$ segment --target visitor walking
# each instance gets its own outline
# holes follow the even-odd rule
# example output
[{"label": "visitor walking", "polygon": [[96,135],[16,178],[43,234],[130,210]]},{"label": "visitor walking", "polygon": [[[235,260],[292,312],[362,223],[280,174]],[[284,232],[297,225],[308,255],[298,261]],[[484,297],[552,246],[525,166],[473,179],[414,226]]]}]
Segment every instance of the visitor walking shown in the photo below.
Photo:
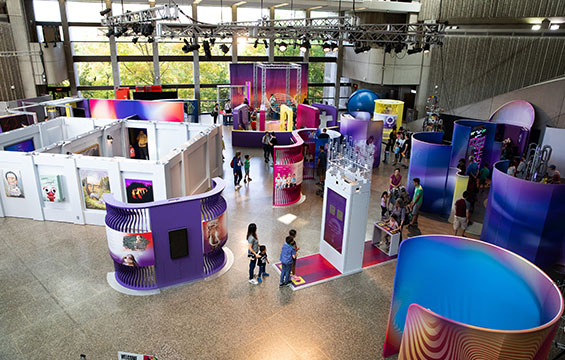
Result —
[{"label": "visitor walking", "polygon": [[234,184],[235,190],[239,190],[240,186],[241,187],[240,183],[242,179],[242,173],[241,166],[242,168],[241,152],[236,152],[236,153],[230,164],[233,169],[234,179]]},{"label": "visitor walking", "polygon": [[290,284],[290,274],[293,260],[296,259],[296,250],[292,245],[293,239],[291,236],[287,236],[283,245],[281,252],[280,258],[281,264],[281,272],[279,288],[280,287]]},{"label": "visitor walking", "polygon": [[220,104],[216,103],[212,112],[211,115],[213,117],[213,121],[215,125],[218,117],[220,112],[219,105]]},{"label": "visitor walking", "polygon": [[257,281],[258,283],[262,283],[262,278],[270,276],[265,270],[266,266],[269,262],[266,250],[266,246],[264,245],[260,245],[259,248],[259,254],[257,260],[257,264],[259,268],[259,271],[257,277]]},{"label": "visitor walking", "polygon": [[393,151],[397,136],[397,131],[395,127],[394,127],[389,135],[389,138],[385,148],[385,156],[383,162],[383,163],[387,163],[390,152]]},{"label": "visitor walking", "polygon": [[465,231],[470,223],[470,204],[467,199],[469,195],[468,191],[464,191],[461,198],[456,201],[454,205],[454,220],[453,225],[454,231],[454,235],[457,235],[458,229],[462,229],[461,236],[465,236]]},{"label": "visitor walking", "polygon": [[262,139],[262,143],[264,154],[264,159],[265,163],[268,163],[269,161],[270,152],[271,140],[271,136],[269,132],[267,131],[266,130],[265,134]]},{"label": "visitor walking", "polygon": [[417,222],[420,208],[422,204],[423,200],[423,189],[420,183],[420,178],[414,178],[413,181],[414,188],[414,192],[413,199],[410,206],[412,213],[412,220],[409,226],[413,227],[417,226]]},{"label": "visitor walking", "polygon": [[244,167],[245,175],[244,179],[244,183],[248,183],[248,182],[252,181],[252,180],[249,175],[250,171],[250,160],[251,156],[249,155],[245,155],[245,159],[243,163]]},{"label": "visitor walking", "polygon": [[[296,251],[297,253],[300,249],[301,248],[297,246],[296,239],[297,231],[293,229],[292,228],[289,232],[289,237],[290,235],[293,239],[292,245]],[[291,268],[291,279],[296,280],[298,280],[298,278],[295,273],[296,267],[296,256],[293,260]]]},{"label": "visitor walking", "polygon": [[270,147],[270,154],[273,160],[273,164],[274,162],[274,147],[278,145],[278,140],[276,137],[276,136],[275,132],[271,132]]},{"label": "visitor walking", "polygon": [[250,259],[249,268],[249,283],[254,284],[258,284],[258,281],[254,279],[254,270],[256,266],[259,255],[259,251],[260,245],[258,241],[257,231],[257,227],[255,223],[250,223],[248,226],[247,236],[248,246],[248,258]]}]

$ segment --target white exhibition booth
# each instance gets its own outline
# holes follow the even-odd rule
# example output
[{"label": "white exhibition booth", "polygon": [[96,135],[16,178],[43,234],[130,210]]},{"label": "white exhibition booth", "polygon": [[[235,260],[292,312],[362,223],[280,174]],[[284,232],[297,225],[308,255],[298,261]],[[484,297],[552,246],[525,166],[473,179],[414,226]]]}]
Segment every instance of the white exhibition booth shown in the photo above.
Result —
[{"label": "white exhibition booth", "polygon": [[[140,196],[147,196],[148,191],[154,201],[201,193],[210,190],[212,177],[222,177],[222,139],[221,126],[186,123],[133,120],[116,120],[60,117],[55,119],[0,134],[0,169],[2,176],[2,185],[0,189],[0,217],[17,217],[84,224],[104,225],[105,205],[102,200],[103,193],[112,193],[115,198],[124,202],[143,202]],[[129,129],[143,130],[147,136],[147,150],[150,160],[129,159],[130,149]],[[139,184],[142,189],[127,190],[132,183]]]}]

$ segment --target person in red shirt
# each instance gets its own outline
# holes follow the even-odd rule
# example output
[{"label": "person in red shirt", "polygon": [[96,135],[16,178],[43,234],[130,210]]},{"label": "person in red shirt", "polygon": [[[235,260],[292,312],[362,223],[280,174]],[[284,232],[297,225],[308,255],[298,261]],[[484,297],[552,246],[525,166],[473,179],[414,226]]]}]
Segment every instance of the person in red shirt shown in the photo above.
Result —
[{"label": "person in red shirt", "polygon": [[549,168],[551,177],[549,183],[554,184],[561,184],[561,178],[559,170],[558,171],[555,165],[550,165]]},{"label": "person in red shirt", "polygon": [[395,168],[394,173],[390,176],[389,191],[400,186],[402,178],[402,176],[400,173],[400,168]]},{"label": "person in red shirt", "polygon": [[453,225],[454,230],[454,234],[457,235],[458,229],[462,229],[461,236],[465,236],[465,231],[469,224],[470,220],[469,221],[470,213],[470,204],[468,200],[469,195],[469,191],[464,191],[462,197],[454,203],[454,209],[455,211]]}]

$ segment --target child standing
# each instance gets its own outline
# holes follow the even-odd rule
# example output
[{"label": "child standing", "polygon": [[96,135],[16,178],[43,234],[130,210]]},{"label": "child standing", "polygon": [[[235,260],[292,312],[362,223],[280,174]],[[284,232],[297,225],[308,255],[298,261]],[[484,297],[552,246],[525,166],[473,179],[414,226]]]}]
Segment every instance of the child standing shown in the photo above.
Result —
[{"label": "child standing", "polygon": [[253,180],[249,177],[250,167],[250,160],[251,156],[249,155],[245,155],[244,165],[245,175],[244,179],[244,183],[248,183],[249,182]]},{"label": "child standing", "polygon": [[259,250],[261,252],[259,252],[257,260],[259,268],[259,272],[257,276],[257,281],[258,283],[262,283],[262,277],[267,277],[271,275],[265,272],[265,270],[266,266],[269,262],[266,251],[266,246],[264,245],[260,245]]},{"label": "child standing", "polygon": [[388,206],[389,195],[387,191],[386,191],[382,193],[381,198],[381,220],[385,218],[387,218],[386,217]]},{"label": "child standing", "polygon": [[296,252],[295,248],[291,245],[294,240],[291,236],[287,236],[283,245],[281,252],[280,259],[282,267],[281,272],[279,288],[291,284],[290,277],[290,273],[293,260],[296,258]]},{"label": "child standing", "polygon": [[[292,245],[297,253],[300,248],[297,245],[296,241],[295,241],[297,233],[297,231],[293,229],[292,228],[289,232],[289,236],[292,237],[293,241],[291,245]],[[293,260],[291,268],[291,279],[294,280],[299,280],[297,276],[295,275],[296,263],[296,256]]]}]

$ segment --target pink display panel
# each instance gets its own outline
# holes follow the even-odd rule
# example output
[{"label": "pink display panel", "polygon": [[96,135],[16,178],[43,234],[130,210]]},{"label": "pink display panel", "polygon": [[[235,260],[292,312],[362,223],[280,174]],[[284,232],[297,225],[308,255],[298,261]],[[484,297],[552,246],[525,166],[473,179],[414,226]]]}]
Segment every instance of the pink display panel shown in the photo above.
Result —
[{"label": "pink display panel", "polygon": [[118,119],[130,118],[140,120],[149,120],[175,122],[184,122],[183,102],[177,102],[146,101],[138,100],[123,100],[101,99],[89,99],[91,118]]}]

